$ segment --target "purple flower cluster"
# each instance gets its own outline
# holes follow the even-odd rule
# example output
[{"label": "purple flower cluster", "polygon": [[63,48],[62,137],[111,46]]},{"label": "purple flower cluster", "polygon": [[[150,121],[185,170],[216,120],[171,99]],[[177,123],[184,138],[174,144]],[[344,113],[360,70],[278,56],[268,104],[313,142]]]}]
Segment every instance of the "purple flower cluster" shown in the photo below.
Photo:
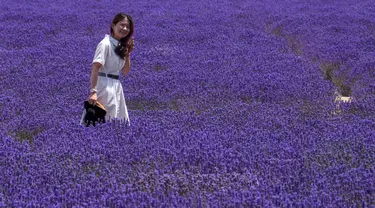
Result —
[{"label": "purple flower cluster", "polygon": [[[181,2],[171,0],[135,2],[131,4],[116,0],[94,1],[46,1],[2,0],[0,7],[0,85],[0,207],[266,207],[375,207],[375,53],[375,7],[371,0],[297,2],[289,0],[278,1],[203,1]],[[112,17],[119,12],[131,13],[135,23],[135,49],[132,55],[132,68],[128,77],[121,76],[131,122],[130,128],[118,123],[107,123],[88,128],[79,125],[84,100],[88,97],[90,66],[95,47],[109,30]],[[337,94],[347,93],[351,98],[351,103],[334,102]]]}]

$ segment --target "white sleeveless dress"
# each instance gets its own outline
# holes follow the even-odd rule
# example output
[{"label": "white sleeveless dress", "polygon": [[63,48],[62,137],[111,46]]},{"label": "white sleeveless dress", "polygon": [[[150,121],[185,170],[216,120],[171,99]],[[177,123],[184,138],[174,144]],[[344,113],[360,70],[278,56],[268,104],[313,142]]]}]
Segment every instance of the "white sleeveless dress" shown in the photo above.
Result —
[{"label": "white sleeveless dress", "polygon": [[[98,80],[96,88],[98,101],[104,106],[107,112],[105,117],[106,121],[117,120],[124,122],[128,125],[130,125],[130,122],[126,105],[122,86],[120,80],[108,77],[98,76]],[[105,35],[104,39],[98,44],[96,50],[92,64],[96,62],[102,64],[102,67],[98,71],[108,74],[119,75],[125,63],[125,60],[120,58],[115,52],[114,49],[118,42],[118,41],[109,35]],[[81,119],[81,124],[84,125],[84,117],[86,113],[84,109]]]}]

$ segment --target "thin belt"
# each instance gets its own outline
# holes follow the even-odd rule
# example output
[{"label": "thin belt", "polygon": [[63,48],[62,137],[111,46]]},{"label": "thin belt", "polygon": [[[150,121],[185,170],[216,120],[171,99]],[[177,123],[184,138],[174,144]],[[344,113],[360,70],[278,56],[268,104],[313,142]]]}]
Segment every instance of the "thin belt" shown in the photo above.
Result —
[{"label": "thin belt", "polygon": [[114,79],[119,79],[119,75],[107,74],[103,72],[98,72],[98,76],[108,77]]}]

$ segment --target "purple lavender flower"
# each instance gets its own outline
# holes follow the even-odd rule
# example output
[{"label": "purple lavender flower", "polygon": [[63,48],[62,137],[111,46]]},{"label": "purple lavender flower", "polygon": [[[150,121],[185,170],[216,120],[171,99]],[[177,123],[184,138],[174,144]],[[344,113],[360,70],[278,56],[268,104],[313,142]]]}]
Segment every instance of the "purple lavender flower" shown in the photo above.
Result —
[{"label": "purple lavender flower", "polygon": [[[128,4],[118,1],[44,1],[3,0],[0,6],[0,65],[0,206],[19,207],[35,206],[48,207],[266,207],[370,207],[375,205],[375,155],[374,140],[375,136],[374,57],[375,23],[372,17],[374,7],[371,1],[322,2],[264,1],[201,2],[150,1]],[[129,76],[120,77],[132,123],[131,127],[109,122],[90,129],[78,125],[88,91],[90,64],[96,45],[109,30],[111,19],[118,11],[121,7],[134,18],[136,47],[132,56],[132,66]],[[335,100],[336,94],[346,90],[352,102],[338,104]]]}]

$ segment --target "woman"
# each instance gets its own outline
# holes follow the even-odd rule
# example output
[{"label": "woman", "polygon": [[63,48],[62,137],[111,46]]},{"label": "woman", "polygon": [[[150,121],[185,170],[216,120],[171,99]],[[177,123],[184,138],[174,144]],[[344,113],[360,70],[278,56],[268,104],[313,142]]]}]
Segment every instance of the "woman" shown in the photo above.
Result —
[{"label": "woman", "polygon": [[[98,44],[96,50],[93,61],[90,80],[90,92],[88,100],[90,104],[96,104],[98,102],[103,105],[107,112],[104,120],[110,120],[117,119],[127,123],[129,125],[129,119],[122,86],[119,80],[119,74],[121,70],[126,76],[130,70],[130,54],[134,48],[134,38],[132,37],[134,29],[133,21],[130,15],[123,13],[118,13],[113,19],[110,29],[111,35],[105,35],[104,39]],[[81,120],[81,124],[86,124],[85,119],[86,111],[84,111]]]}]

